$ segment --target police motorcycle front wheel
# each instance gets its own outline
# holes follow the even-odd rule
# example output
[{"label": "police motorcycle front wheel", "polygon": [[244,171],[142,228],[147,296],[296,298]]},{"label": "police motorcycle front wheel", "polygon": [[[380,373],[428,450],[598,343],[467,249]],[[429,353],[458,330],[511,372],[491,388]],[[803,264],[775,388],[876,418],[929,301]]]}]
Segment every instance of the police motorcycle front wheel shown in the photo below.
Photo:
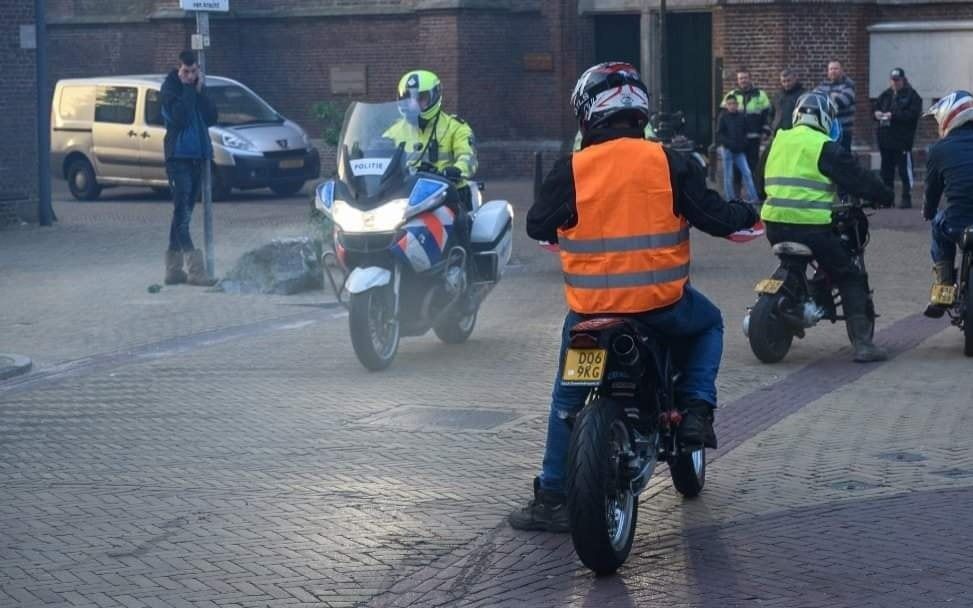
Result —
[{"label": "police motorcycle front wheel", "polygon": [[385,369],[391,364],[397,352],[400,338],[399,322],[395,315],[394,296],[391,286],[371,288],[361,293],[351,295],[349,305],[349,321],[352,344],[359,361],[370,371],[379,371]]}]

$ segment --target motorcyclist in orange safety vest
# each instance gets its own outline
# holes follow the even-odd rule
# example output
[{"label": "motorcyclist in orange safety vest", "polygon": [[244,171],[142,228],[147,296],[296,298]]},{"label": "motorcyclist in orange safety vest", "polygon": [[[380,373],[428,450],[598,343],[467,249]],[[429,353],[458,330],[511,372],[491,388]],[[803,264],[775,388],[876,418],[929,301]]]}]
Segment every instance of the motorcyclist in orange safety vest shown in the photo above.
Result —
[{"label": "motorcyclist in orange safety vest", "polygon": [[[707,186],[705,171],[696,161],[644,139],[643,130],[649,118],[648,92],[636,69],[627,63],[613,62],[593,66],[580,77],[571,98],[582,132],[582,149],[556,162],[526,220],[528,234],[533,239],[559,243],[568,312],[563,325],[559,361],[563,362],[571,327],[589,316],[632,315],[670,341],[675,364],[682,371],[676,386],[676,401],[684,416],[678,436],[683,445],[717,447],[712,418],[717,403],[716,380],[723,347],[723,320],[719,309],[690,284],[690,226],[720,238],[754,225],[758,214],[748,203],[724,200]],[[554,384],[542,470],[534,485],[534,498],[509,516],[509,523],[516,529],[563,531],[568,529],[565,496],[566,460],[570,437],[570,420],[582,409],[589,388],[560,385],[560,368]]]}]

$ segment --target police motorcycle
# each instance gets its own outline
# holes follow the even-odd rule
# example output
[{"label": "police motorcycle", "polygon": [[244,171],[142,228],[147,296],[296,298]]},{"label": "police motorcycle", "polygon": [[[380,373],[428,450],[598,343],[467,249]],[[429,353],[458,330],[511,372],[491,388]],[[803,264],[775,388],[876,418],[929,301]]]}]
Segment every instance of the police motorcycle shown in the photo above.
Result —
[{"label": "police motorcycle", "polygon": [[[748,308],[743,323],[743,330],[748,339],[752,352],[762,363],[777,363],[786,356],[795,337],[804,339],[806,331],[825,319],[833,323],[847,319],[841,310],[842,302],[837,286],[830,276],[815,264],[811,248],[796,242],[781,242],[773,246],[773,252],[781,262],[771,277],[759,281],[753,290],[758,294],[754,305]],[[868,335],[873,336],[876,315],[873,298],[873,292],[868,283],[864,254],[869,241],[868,220],[861,200],[843,197],[832,209],[832,228],[838,235],[864,277],[867,296],[866,315],[871,325]]]},{"label": "police motorcycle", "polygon": [[460,204],[455,183],[436,171],[421,143],[393,141],[385,136],[387,130],[403,117],[396,102],[374,104],[354,102],[347,111],[339,142],[337,178],[322,183],[316,190],[314,206],[334,223],[334,250],[324,255],[334,257],[343,275],[339,283],[325,263],[326,274],[341,303],[348,309],[351,340],[356,356],[367,369],[375,371],[387,368],[395,358],[401,337],[425,335],[431,328],[444,343],[457,344],[464,342],[473,332],[480,303],[499,281],[512,254],[512,207],[507,201],[495,200],[483,204],[478,188],[473,187],[468,246],[459,243],[457,222],[463,219],[453,211]]},{"label": "police motorcycle", "polygon": [[679,374],[664,340],[635,319],[624,317],[606,317],[587,319],[572,327],[560,382],[570,385],[591,387],[585,406],[574,421],[568,456],[566,495],[573,544],[581,561],[598,575],[613,574],[627,559],[633,543],[638,516],[639,495],[646,489],[658,462],[667,462],[673,486],[685,497],[695,497],[702,491],[705,481],[706,460],[704,447],[683,447],[677,441],[677,430],[683,418],[675,403],[674,386]]},{"label": "police motorcycle", "polygon": [[937,284],[933,286],[930,299],[934,303],[946,308],[946,312],[949,316],[953,325],[961,329],[964,335],[964,354],[968,357],[973,357],[973,227],[966,227],[959,241],[959,248],[962,252],[959,272],[952,275],[957,278],[954,285]]}]

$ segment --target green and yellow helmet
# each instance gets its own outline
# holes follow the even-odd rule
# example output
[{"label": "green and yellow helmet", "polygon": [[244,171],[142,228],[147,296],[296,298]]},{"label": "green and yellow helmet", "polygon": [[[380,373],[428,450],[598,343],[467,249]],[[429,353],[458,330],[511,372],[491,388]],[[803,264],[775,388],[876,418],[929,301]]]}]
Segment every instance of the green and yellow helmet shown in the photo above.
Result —
[{"label": "green and yellow helmet", "polygon": [[414,70],[403,75],[398,84],[398,94],[399,100],[413,99],[417,102],[421,118],[425,120],[432,120],[440,112],[442,99],[440,78],[434,73],[426,70]]}]

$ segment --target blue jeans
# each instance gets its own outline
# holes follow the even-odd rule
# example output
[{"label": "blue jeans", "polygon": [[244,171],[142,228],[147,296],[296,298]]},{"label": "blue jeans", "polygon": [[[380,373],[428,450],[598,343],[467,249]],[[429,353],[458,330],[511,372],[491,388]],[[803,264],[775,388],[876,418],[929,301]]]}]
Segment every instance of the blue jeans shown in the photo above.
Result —
[{"label": "blue jeans", "polygon": [[932,234],[931,255],[934,263],[943,262],[949,262],[955,264],[955,260],[957,245],[966,227],[973,226],[973,209],[946,208],[939,211],[933,220],[931,230]]},{"label": "blue jeans", "polygon": [[754,184],[752,174],[746,156],[744,152],[732,152],[725,147],[721,147],[720,152],[722,160],[723,170],[724,191],[727,199],[733,199],[737,198],[733,182],[733,169],[735,165],[741,176],[741,179],[747,194],[749,202],[756,202],[759,198]]},{"label": "blue jeans", "polygon": [[166,169],[173,198],[174,206],[169,238],[169,251],[192,251],[194,247],[190,233],[190,222],[195,203],[200,194],[202,170],[202,161],[186,159],[172,159],[166,162]]},{"label": "blue jeans", "polygon": [[[681,372],[675,391],[677,401],[702,400],[715,406],[717,399],[716,380],[722,355],[724,326],[720,310],[701,293],[687,285],[683,298],[669,308],[633,316],[669,340],[669,344],[674,364]],[[571,432],[568,419],[574,417],[582,408],[590,387],[564,386],[560,383],[565,352],[569,344],[570,328],[584,319],[582,315],[569,311],[564,319],[557,374],[555,378],[540,483],[543,489],[563,493],[566,476],[566,461]]]}]

